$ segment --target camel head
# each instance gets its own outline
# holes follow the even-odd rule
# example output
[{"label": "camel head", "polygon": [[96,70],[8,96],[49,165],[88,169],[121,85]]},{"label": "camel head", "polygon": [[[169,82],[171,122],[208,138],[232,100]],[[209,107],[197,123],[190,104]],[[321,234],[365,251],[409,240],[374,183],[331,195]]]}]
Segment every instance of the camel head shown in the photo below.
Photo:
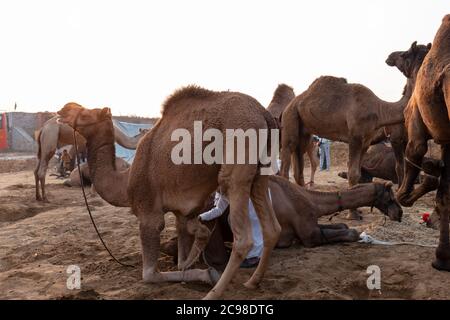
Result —
[{"label": "camel head", "polygon": [[87,109],[76,103],[67,103],[62,109],[57,112],[58,116],[58,122],[66,124],[75,129],[82,135],[86,138],[93,134],[97,132],[95,125],[104,122],[108,120],[112,123],[112,117],[111,112],[109,108],[105,108]]},{"label": "camel head", "polygon": [[407,78],[411,78],[416,75],[425,57],[431,48],[431,43],[427,45],[418,45],[416,40],[407,51],[396,51],[391,53],[386,60],[386,64],[397,67]]},{"label": "camel head", "polygon": [[374,203],[374,207],[375,207],[379,210],[385,215],[389,216],[390,220],[395,221],[401,222],[402,215],[403,213],[402,208],[398,202],[392,189],[394,183],[390,182],[375,182],[375,185],[377,194],[376,199]]}]

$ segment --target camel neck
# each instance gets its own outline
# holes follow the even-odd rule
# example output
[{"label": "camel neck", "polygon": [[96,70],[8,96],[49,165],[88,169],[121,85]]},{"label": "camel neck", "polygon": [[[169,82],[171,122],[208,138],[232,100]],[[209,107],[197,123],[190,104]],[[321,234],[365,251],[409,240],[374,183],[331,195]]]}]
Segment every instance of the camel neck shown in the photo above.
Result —
[{"label": "camel neck", "polygon": [[127,193],[128,179],[128,170],[120,172],[116,170],[115,161],[115,152],[114,139],[112,127],[112,123],[110,123],[111,127],[107,126],[100,126],[93,137],[87,139],[87,151],[88,155],[87,159],[89,164],[90,176],[99,195],[106,201],[112,205],[120,207],[128,207],[129,205]]},{"label": "camel neck", "polygon": [[130,149],[136,149],[140,138],[139,136],[134,137],[130,137],[128,136],[121,130],[115,126],[114,127],[114,133],[115,141],[120,145],[125,148]]},{"label": "camel neck", "polygon": [[317,209],[315,213],[317,218],[322,216],[331,214],[340,211],[338,210],[352,209],[356,209],[360,207],[373,206],[376,199],[375,184],[371,183],[367,184],[361,184],[354,187],[352,189],[339,192],[330,192],[306,191],[314,197],[314,201]]},{"label": "camel neck", "polygon": [[404,117],[403,112],[411,96],[414,89],[415,82],[415,78],[408,78],[406,85],[404,88],[402,96],[397,102],[388,102],[382,101],[379,106],[380,108],[379,112],[380,116],[380,119],[378,124],[378,128],[384,127],[384,126],[400,124],[404,123]]}]

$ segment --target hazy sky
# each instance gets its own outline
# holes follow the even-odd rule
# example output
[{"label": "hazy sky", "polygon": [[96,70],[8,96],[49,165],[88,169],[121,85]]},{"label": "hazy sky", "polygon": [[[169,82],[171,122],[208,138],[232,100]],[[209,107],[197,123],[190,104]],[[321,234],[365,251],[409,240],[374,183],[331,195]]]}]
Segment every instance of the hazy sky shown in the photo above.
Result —
[{"label": "hazy sky", "polygon": [[413,41],[427,43],[432,41],[444,15],[450,11],[450,0],[417,1],[403,0],[370,1],[352,0],[289,1],[211,0],[109,1],[89,0],[16,0],[0,2],[0,110],[11,110],[17,101],[19,111],[56,111],[67,102],[75,101],[87,107],[111,107],[114,114],[133,114],[145,116],[158,116],[162,100],[178,87],[190,84],[197,84],[213,90],[232,90],[250,94],[267,106],[278,83],[284,82],[294,87],[296,94],[301,93],[316,77],[326,74],[345,77],[350,81],[364,84],[385,100],[395,101],[400,97],[405,81],[402,73],[384,63],[390,52],[407,49]]}]

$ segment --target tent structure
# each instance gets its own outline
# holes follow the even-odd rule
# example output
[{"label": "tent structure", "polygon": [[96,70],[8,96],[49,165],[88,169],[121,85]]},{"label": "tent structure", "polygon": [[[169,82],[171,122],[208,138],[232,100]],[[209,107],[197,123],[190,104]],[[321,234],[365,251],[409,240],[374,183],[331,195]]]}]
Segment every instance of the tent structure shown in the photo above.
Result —
[{"label": "tent structure", "polygon": [[[124,122],[116,120],[113,120],[115,126],[120,129],[128,136],[135,136],[139,134],[139,129],[151,129],[152,125],[148,124],[140,124]],[[135,154],[135,150],[128,149],[124,148],[116,143],[115,145],[116,151],[116,156],[122,158],[131,164],[133,161]]]}]

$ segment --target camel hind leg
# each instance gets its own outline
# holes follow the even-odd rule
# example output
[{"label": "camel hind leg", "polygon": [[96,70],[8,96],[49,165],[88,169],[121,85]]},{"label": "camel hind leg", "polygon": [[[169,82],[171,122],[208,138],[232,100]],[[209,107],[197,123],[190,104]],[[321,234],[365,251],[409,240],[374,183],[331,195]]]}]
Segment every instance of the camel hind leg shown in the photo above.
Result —
[{"label": "camel hind leg", "polygon": [[245,283],[245,286],[249,288],[256,288],[261,281],[267,268],[270,255],[277,243],[281,232],[281,228],[269,199],[268,188],[268,176],[258,175],[253,183],[251,193],[251,199],[256,211],[262,230],[264,242],[264,247],[261,259],[255,271],[249,281]]},{"label": "camel hind leg", "polygon": [[229,166],[226,165],[222,167],[222,171],[219,177],[219,184],[228,197],[230,205],[230,215],[229,213],[230,225],[234,239],[231,255],[226,267],[219,280],[212,290],[205,296],[205,299],[218,299],[223,293],[226,287],[237,271],[240,265],[250,250],[253,244],[252,235],[252,230],[248,211],[251,187],[256,171],[256,166],[251,165]]},{"label": "camel hind leg", "polygon": [[[53,155],[53,153],[48,153],[44,155],[41,155],[41,159],[38,160],[38,163],[34,171],[36,188],[36,200],[41,201],[48,202],[47,193],[46,195],[45,186],[46,175],[48,167],[48,164],[50,160]],[[39,184],[41,188],[42,195],[43,196],[39,195]]]},{"label": "camel hind leg", "polygon": [[300,142],[301,124],[301,120],[294,105],[290,104],[283,113],[281,120],[281,154],[280,152],[281,162],[280,175],[285,178],[289,179],[289,171],[291,163],[291,156],[295,151]]},{"label": "camel hind leg", "polygon": [[300,138],[294,153],[292,153],[293,167],[294,174],[294,178],[297,184],[301,186],[305,186],[304,173],[304,153],[308,150],[308,146],[311,140],[311,135],[307,134],[303,134]]},{"label": "camel hind leg", "polygon": [[41,162],[42,161],[38,158],[37,164],[34,171],[35,183],[35,196],[37,201],[42,201],[42,197],[41,197],[39,189],[40,187],[40,181],[39,176],[38,174]]}]

